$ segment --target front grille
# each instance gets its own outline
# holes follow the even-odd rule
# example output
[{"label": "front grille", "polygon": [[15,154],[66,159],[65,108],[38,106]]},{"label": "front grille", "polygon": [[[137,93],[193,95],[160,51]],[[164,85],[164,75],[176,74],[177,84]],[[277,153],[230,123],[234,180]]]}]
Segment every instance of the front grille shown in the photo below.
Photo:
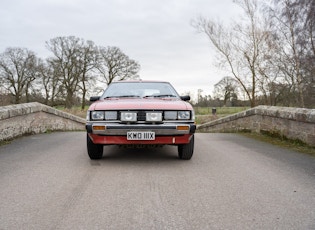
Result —
[{"label": "front grille", "polygon": [[140,121],[146,121],[146,112],[144,111],[138,111],[137,114],[137,120]]}]

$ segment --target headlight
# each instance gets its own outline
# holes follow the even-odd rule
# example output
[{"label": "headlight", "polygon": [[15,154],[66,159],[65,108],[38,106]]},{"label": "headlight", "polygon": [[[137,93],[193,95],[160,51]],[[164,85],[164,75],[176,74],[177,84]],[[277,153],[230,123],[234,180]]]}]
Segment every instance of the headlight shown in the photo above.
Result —
[{"label": "headlight", "polygon": [[137,113],[135,112],[121,112],[121,121],[130,122],[137,121]]},{"label": "headlight", "polygon": [[167,120],[176,120],[177,118],[177,111],[165,111],[164,114],[164,119]]},{"label": "headlight", "polygon": [[92,111],[91,114],[91,119],[94,120],[104,120],[105,115],[104,117],[104,111]]},{"label": "headlight", "polygon": [[162,120],[162,113],[160,112],[147,112],[146,115],[146,121],[155,122],[163,121]]},{"label": "headlight", "polygon": [[181,120],[190,120],[190,111],[178,111],[178,119]]}]

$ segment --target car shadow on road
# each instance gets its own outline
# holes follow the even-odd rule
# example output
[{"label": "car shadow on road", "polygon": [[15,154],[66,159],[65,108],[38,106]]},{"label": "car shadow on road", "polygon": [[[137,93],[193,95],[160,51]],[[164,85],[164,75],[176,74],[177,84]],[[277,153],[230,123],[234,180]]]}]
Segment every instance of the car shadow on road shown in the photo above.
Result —
[{"label": "car shadow on road", "polygon": [[[96,162],[107,162],[105,161],[113,162],[117,161],[122,163],[125,162],[155,162],[155,163],[160,162],[168,162],[178,161],[178,155],[176,146],[167,146],[152,148],[130,148],[114,146],[104,146],[103,158]],[[92,161],[94,166],[95,161]]]}]

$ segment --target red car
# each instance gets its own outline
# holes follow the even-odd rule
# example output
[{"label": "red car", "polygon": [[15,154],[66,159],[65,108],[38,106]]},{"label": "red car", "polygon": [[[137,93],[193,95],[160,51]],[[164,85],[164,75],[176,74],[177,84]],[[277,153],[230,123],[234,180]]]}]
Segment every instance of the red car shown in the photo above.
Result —
[{"label": "red car", "polygon": [[179,96],[175,89],[167,82],[139,81],[120,81],[111,83],[100,97],[91,97],[90,101],[94,102],[89,108],[87,115],[87,121],[86,125],[87,135],[87,148],[88,154],[91,159],[100,159],[103,155],[103,145],[110,145],[149,146],[172,145],[178,146],[178,155],[180,159],[190,160],[194,151],[194,135],[196,128],[194,111],[192,107],[188,102],[191,98],[188,96]]}]

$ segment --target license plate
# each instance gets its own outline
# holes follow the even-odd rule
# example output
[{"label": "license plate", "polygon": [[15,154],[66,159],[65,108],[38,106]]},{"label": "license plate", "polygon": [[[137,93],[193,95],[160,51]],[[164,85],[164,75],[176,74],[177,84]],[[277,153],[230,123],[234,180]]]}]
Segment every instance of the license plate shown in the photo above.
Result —
[{"label": "license plate", "polygon": [[131,132],[127,132],[127,140],[155,140],[155,134],[154,132],[144,131],[129,131]]}]

